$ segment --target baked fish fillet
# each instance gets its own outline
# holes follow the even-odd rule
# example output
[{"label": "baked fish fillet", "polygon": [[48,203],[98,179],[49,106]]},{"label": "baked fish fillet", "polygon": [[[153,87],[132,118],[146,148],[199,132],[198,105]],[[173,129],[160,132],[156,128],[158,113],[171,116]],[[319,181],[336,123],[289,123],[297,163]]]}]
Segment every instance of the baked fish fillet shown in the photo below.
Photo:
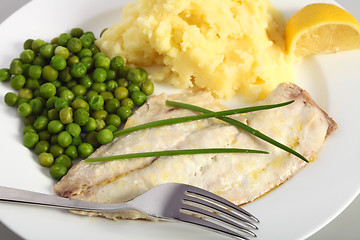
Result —
[{"label": "baked fish fillet", "polygon": [[[127,201],[143,193],[156,185],[169,182],[176,182],[190,184],[206,189],[227,199],[238,205],[252,201],[284,182],[308,164],[304,161],[233,126],[214,118],[191,122],[142,130],[118,137],[108,144],[99,148],[91,157],[116,155],[135,152],[156,151],[172,149],[207,148],[228,147],[258,149],[268,151],[269,155],[240,153],[192,155],[131,159],[98,163],[86,163],[82,161],[72,167],[66,176],[53,187],[58,195],[69,198],[102,203],[113,203]],[[280,84],[268,97],[259,104],[273,104],[292,100],[296,101],[285,107],[232,116],[234,118],[254,128],[299,152],[308,159],[315,159],[318,152],[327,136],[337,127],[335,122],[312,100],[308,93],[296,85],[292,84]],[[165,106],[166,99],[189,103],[216,111],[227,109],[206,91],[168,96],[164,94],[152,97],[128,119],[126,127],[157,120],[197,114],[192,111]],[[102,216],[113,219],[128,219],[147,218],[136,211],[125,211],[112,213],[92,213],[78,212],[76,213]]]}]

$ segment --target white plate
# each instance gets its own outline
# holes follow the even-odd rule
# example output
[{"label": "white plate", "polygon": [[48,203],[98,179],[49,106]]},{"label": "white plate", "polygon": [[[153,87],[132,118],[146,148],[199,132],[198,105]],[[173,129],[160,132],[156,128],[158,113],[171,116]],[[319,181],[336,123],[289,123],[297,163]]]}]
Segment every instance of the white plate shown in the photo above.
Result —
[{"label": "white plate", "polygon": [[[323,227],[345,209],[360,192],[360,179],[358,175],[360,164],[357,155],[358,138],[360,131],[358,120],[360,116],[360,103],[357,94],[360,87],[360,69],[357,65],[360,61],[360,50],[307,58],[297,66],[297,83],[309,91],[315,99],[339,124],[339,128],[325,143],[316,162],[312,163],[297,175],[275,190],[244,207],[260,219],[258,239],[304,239]],[[138,221],[129,221],[115,222],[99,218],[82,217],[61,210],[15,205],[0,203],[0,220],[22,237],[28,239],[112,239],[131,239],[135,240],[188,239],[206,240],[211,239],[229,239],[224,236],[191,226],[172,223],[154,223]],[[10,61],[20,53],[23,41],[29,38],[40,38],[48,40],[62,32],[78,26],[98,34],[102,29],[119,20],[119,12],[127,1],[113,0],[82,0],[75,1],[71,0],[53,1],[40,0],[30,2],[0,25],[0,68],[7,67]],[[22,124],[15,111],[4,104],[2,99],[0,105],[1,122],[0,127],[0,145],[1,152],[0,185],[53,194],[52,188],[55,182],[49,177],[47,170],[39,166],[34,154],[22,145],[21,138]],[[288,1],[284,0],[273,0],[273,4],[282,11],[287,20],[298,8],[316,1],[308,0]],[[2,83],[0,89],[0,99],[11,89]]]}]

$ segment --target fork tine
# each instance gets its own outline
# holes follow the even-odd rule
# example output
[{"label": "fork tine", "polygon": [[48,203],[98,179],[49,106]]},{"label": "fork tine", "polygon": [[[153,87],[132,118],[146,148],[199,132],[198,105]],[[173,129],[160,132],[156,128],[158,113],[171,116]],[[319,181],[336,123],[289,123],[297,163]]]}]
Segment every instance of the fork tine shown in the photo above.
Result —
[{"label": "fork tine", "polygon": [[243,240],[251,240],[239,233],[233,231],[217,224],[210,222],[195,216],[187,214],[188,213],[182,213],[180,217],[176,219],[182,222],[187,223],[194,225],[195,224],[196,225],[210,230],[221,234],[225,234],[238,239]]},{"label": "fork tine", "polygon": [[212,201],[217,204],[228,208],[235,211],[235,213],[239,214],[240,213],[259,223],[260,221],[254,216],[253,215],[242,208],[236,205],[225,199],[203,189],[191,186],[189,187],[191,188],[186,189],[186,194],[189,193],[195,196],[196,197],[202,197],[211,201]]},{"label": "fork tine", "polygon": [[[180,208],[192,214],[200,215],[208,217],[230,225],[236,229],[248,234],[249,234],[254,237],[256,237],[256,234],[251,231],[243,226],[235,222],[221,216],[208,211],[194,206],[184,204],[184,206]],[[210,222],[206,220],[204,218],[203,221]]]},{"label": "fork tine", "polygon": [[231,211],[227,210],[227,209],[214,204],[212,202],[208,202],[204,200],[190,196],[185,196],[183,200],[187,202],[198,204],[198,205],[207,207],[211,211],[215,210],[216,211],[219,213],[223,213],[224,215],[232,217],[232,218],[241,222],[257,230],[259,228],[251,222],[249,220],[242,217],[238,214],[235,214]]}]

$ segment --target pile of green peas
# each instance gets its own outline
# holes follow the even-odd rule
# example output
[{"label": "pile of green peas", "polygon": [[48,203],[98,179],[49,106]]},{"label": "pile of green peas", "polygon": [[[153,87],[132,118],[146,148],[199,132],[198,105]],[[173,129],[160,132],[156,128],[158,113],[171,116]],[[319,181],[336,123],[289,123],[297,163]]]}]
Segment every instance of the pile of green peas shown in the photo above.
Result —
[{"label": "pile of green peas", "polygon": [[63,33],[48,43],[41,39],[29,39],[24,42],[24,50],[20,53],[19,57],[12,60],[9,67],[0,69],[0,82],[9,81],[10,85],[17,93],[9,92],[4,96],[4,100],[7,105],[16,107],[19,115],[24,118],[23,143],[27,148],[33,149],[38,156],[38,160],[41,166],[48,167],[52,177],[58,180],[64,176],[72,165],[74,160],[87,157],[100,146],[113,141],[113,133],[119,129],[120,125],[130,117],[134,108],[141,106],[154,91],[154,84],[147,79],[147,72],[142,68],[131,68],[125,65],[122,57],[118,56],[110,59],[98,49],[95,43],[96,38],[92,32],[85,32],[80,28],[74,28],[68,33]]}]

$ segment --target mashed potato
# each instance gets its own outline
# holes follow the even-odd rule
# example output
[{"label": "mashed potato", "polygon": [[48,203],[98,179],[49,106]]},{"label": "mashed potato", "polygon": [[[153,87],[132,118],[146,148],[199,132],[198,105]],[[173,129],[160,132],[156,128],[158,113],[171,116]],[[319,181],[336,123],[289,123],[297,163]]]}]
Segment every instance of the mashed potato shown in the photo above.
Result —
[{"label": "mashed potato", "polygon": [[265,97],[278,83],[291,81],[294,77],[293,67],[284,52],[284,22],[280,14],[274,10],[268,0],[139,0],[134,4],[129,4],[124,8],[120,22],[111,26],[96,43],[100,49],[110,57],[121,55],[130,64],[143,67],[160,66],[160,68],[149,68],[150,78],[154,81],[168,82],[178,88],[202,88],[210,90],[216,96],[222,98],[228,98],[240,92],[248,100],[255,100]]}]

